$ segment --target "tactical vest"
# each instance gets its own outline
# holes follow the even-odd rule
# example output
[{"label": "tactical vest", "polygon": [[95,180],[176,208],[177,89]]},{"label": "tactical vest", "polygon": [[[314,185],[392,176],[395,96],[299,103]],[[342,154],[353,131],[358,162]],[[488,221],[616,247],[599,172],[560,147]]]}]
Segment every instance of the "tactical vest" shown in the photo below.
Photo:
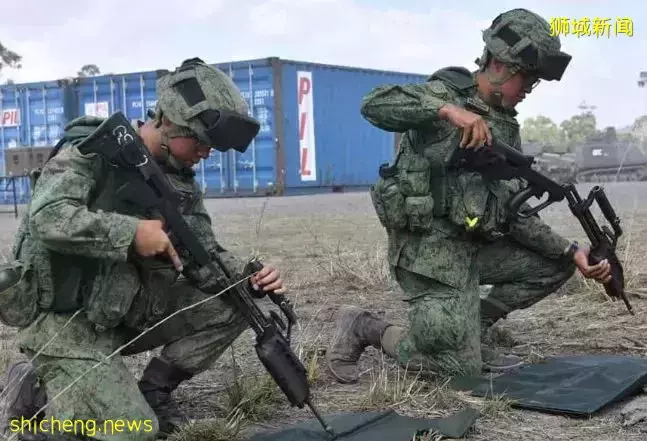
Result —
[{"label": "tactical vest", "polygon": [[[452,154],[458,149],[462,131],[451,126],[448,122],[439,121],[428,130],[409,130],[403,134],[393,165],[384,164],[380,167],[378,180],[370,189],[371,198],[381,224],[389,231],[407,230],[414,233],[424,234],[440,226],[436,219],[443,219],[464,233],[479,236],[487,240],[494,240],[505,234],[507,219],[505,205],[512,192],[519,189],[519,181],[488,181],[480,174],[450,167]],[[489,107],[475,95],[476,88],[472,75],[467,69],[453,67],[440,70],[430,77],[432,91],[434,86],[433,81],[441,81],[453,92],[450,102],[480,115],[488,122],[493,136],[519,149],[519,126],[513,118]]]},{"label": "tactical vest", "polygon": [[[127,262],[120,262],[59,253],[48,249],[29,235],[27,226],[29,221],[27,213],[23,218],[17,234],[14,250],[14,264],[20,263],[23,273],[22,281],[14,284],[11,290],[0,285],[0,321],[9,326],[24,327],[30,324],[41,311],[73,312],[83,306],[89,320],[101,327],[109,328],[118,325],[127,314],[136,296],[144,295],[143,287],[147,285],[146,296],[158,290],[150,285],[167,289],[175,281],[177,274],[172,264],[149,258],[145,259],[133,254]],[[91,196],[88,209],[94,212],[114,212],[143,219],[151,218],[149,214],[128,202],[119,199],[116,195],[119,188],[133,178],[132,173],[116,168],[98,156],[97,161],[101,161],[100,184]],[[181,213],[191,212],[199,197],[197,185],[192,170],[178,170],[165,164],[160,164],[179,196]],[[72,148],[71,143],[62,143],[53,152],[49,160],[61,149]],[[139,299],[152,306],[156,303],[146,299]],[[148,311],[154,316],[163,311]]]}]

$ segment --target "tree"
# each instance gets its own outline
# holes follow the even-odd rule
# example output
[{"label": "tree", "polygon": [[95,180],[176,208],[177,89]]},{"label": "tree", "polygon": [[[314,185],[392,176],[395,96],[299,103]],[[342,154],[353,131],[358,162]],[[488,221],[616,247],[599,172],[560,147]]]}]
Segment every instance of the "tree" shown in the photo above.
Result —
[{"label": "tree", "polygon": [[15,69],[20,69],[21,67],[22,56],[21,56],[9,49],[0,42],[0,72],[3,68],[7,67]]},{"label": "tree", "polygon": [[87,64],[83,66],[82,66],[80,70],[76,73],[80,77],[89,77],[99,75],[101,74],[100,70],[98,66],[94,64]]},{"label": "tree", "polygon": [[581,143],[590,137],[596,135],[597,131],[597,120],[590,107],[580,106],[584,111],[583,113],[573,116],[569,119],[562,122],[560,125],[568,151],[573,151],[577,144]]},{"label": "tree", "polygon": [[521,130],[521,137],[524,142],[535,142],[545,144],[554,144],[559,143],[559,128],[550,118],[540,115],[534,118],[527,118],[523,123]]},{"label": "tree", "polygon": [[542,152],[561,153],[574,152],[578,144],[597,134],[597,122],[593,111],[596,107],[583,102],[577,107],[583,112],[561,122],[558,127],[549,117],[541,115],[534,118],[529,118],[524,121],[521,130],[522,141],[526,143],[538,143],[542,145]]},{"label": "tree", "polygon": [[552,119],[543,115],[538,115],[537,117],[524,120],[521,130],[521,134],[522,142],[527,143],[536,143],[541,145],[541,152],[558,153],[565,153],[569,151],[563,131]]},{"label": "tree", "polygon": [[643,115],[635,119],[635,120],[631,127],[631,132],[627,135],[634,140],[642,151],[647,153],[647,115]]}]

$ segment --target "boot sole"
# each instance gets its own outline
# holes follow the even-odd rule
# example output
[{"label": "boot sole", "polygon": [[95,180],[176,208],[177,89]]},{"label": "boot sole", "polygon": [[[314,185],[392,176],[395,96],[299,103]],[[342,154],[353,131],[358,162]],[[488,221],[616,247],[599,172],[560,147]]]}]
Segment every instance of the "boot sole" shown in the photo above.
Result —
[{"label": "boot sole", "polygon": [[334,370],[331,368],[329,364],[328,365],[328,370],[331,375],[336,379],[336,381],[342,384],[354,384],[358,382],[359,381],[358,377],[357,379],[348,379],[340,376],[336,374]]}]

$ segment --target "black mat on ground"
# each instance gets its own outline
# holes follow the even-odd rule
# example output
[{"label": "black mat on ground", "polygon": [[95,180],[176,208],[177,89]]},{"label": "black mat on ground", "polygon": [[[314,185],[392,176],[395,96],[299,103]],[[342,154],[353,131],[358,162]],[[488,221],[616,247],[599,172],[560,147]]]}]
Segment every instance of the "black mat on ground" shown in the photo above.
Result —
[{"label": "black mat on ground", "polygon": [[459,390],[471,390],[471,395],[479,397],[505,396],[513,401],[515,407],[554,413],[559,413],[577,416],[589,416],[608,405],[640,392],[647,383],[647,358],[606,355],[581,355],[550,358],[537,364],[525,366],[514,372],[505,374],[493,379],[475,378],[458,378],[453,381],[452,388]]},{"label": "black mat on ground", "polygon": [[[412,418],[400,415],[393,411],[350,413],[327,415],[326,420],[332,427],[336,435],[335,440],[344,441],[410,441],[414,439],[416,434],[421,436],[430,431],[443,435],[448,438],[462,438],[473,425],[480,413],[476,410],[468,408],[448,417],[428,419]],[[302,423],[297,424],[279,432],[260,434],[255,435],[249,441],[313,441],[332,440],[331,436],[326,433],[315,418]]]}]

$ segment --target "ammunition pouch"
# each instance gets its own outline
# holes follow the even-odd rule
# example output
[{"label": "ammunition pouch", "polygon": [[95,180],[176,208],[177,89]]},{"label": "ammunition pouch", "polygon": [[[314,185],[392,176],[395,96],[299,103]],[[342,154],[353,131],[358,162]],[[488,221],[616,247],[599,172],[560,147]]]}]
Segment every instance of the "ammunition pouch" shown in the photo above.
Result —
[{"label": "ammunition pouch", "polygon": [[469,233],[488,234],[492,226],[490,223],[490,205],[492,200],[492,196],[486,184],[479,173],[464,172],[453,175],[451,188],[448,197],[448,212],[447,217],[450,222]]},{"label": "ammunition pouch", "polygon": [[434,199],[431,193],[431,165],[429,160],[421,155],[412,154],[404,145],[399,149],[394,165],[382,164],[379,171],[380,178],[370,189],[371,198],[380,223],[388,230],[398,230],[407,229],[412,232],[420,233],[429,231],[432,225],[434,209]]},{"label": "ammunition pouch", "polygon": [[27,216],[25,216],[18,230],[16,246],[11,261],[0,265],[0,322],[10,327],[24,328],[30,325],[44,308],[48,307],[53,297],[52,274],[48,259],[40,258],[47,253],[38,242],[31,240],[27,230]]},{"label": "ammunition pouch", "polygon": [[448,220],[471,235],[477,236],[487,241],[496,240],[507,234],[509,217],[507,208],[507,204],[511,196],[520,188],[518,181],[491,181],[483,177],[480,173],[465,171],[454,175],[451,180],[450,193],[448,199]]},{"label": "ammunition pouch", "polygon": [[[86,311],[87,317],[94,324],[104,328],[112,328],[120,324],[130,309],[135,297],[141,290],[140,273],[132,263],[105,260],[98,262],[98,269],[91,283],[87,284],[88,288],[87,294],[83,300]],[[168,283],[165,288],[168,289]]]},{"label": "ammunition pouch", "polygon": [[36,273],[31,263],[16,260],[11,262],[0,264],[0,321],[5,325],[11,327],[23,328],[32,323],[39,314],[38,299],[39,295],[36,277]]},{"label": "ammunition pouch", "polygon": [[425,196],[410,196],[405,199],[405,211],[408,222],[408,227],[411,232],[427,232],[431,230],[433,218],[434,200],[430,194]]},{"label": "ammunition pouch", "polygon": [[401,191],[396,176],[385,176],[382,172],[387,164],[383,164],[380,170],[380,177],[375,185],[371,186],[370,193],[373,205],[379,220],[383,227],[389,230],[398,230],[406,228],[407,224],[407,217],[405,211],[405,198]]}]

